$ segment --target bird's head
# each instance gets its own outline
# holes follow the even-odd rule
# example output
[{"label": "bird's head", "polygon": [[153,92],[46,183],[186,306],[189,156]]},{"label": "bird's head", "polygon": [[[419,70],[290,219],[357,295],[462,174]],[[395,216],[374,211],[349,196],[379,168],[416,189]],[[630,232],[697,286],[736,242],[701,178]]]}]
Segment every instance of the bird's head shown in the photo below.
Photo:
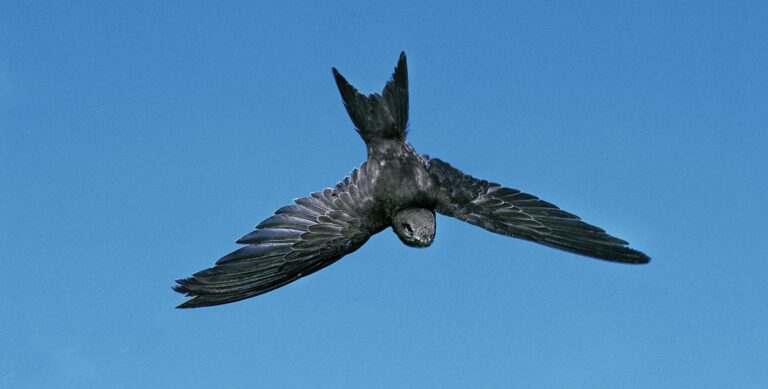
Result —
[{"label": "bird's head", "polygon": [[395,216],[393,222],[393,229],[404,244],[413,247],[428,247],[434,239],[436,228],[434,211],[422,208],[408,208],[398,212]]}]

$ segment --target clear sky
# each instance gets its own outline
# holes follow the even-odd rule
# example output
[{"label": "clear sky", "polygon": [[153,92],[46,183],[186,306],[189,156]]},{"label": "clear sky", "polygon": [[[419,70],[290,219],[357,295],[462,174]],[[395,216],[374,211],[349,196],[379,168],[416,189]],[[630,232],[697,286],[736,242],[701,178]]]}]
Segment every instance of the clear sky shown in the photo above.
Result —
[{"label": "clear sky", "polygon": [[[764,388],[768,383],[768,224],[768,76],[768,7],[765,2],[658,1],[449,3],[445,2],[220,2],[199,1],[106,3],[3,1],[0,12],[0,388],[509,387],[534,388]],[[169,287],[239,246],[233,242],[283,204],[334,184],[365,159],[365,150],[342,106],[329,69],[334,65],[364,93],[382,89],[402,49],[408,53],[411,91],[411,141],[418,151],[439,157],[469,173],[538,195],[629,241],[654,259],[647,267],[612,264],[497,235],[446,217],[438,217],[437,239],[429,249],[409,249],[388,229],[333,266],[264,296],[225,306],[194,310],[173,309],[184,300]]]}]

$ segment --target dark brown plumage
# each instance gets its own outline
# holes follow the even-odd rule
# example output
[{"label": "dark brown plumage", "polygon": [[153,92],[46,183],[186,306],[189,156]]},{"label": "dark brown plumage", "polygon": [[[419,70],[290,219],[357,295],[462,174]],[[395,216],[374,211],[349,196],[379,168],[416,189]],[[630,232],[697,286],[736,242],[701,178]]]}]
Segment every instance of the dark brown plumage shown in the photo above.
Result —
[{"label": "dark brown plumage", "polygon": [[271,291],[327,266],[360,247],[373,235],[390,226],[406,245],[424,247],[431,245],[435,232],[434,211],[454,217],[496,233],[516,237],[587,256],[616,262],[640,264],[651,260],[645,254],[627,247],[627,242],[609,235],[604,230],[583,222],[580,218],[534,196],[467,175],[441,160],[418,154],[406,140],[408,121],[408,79],[405,53],[401,53],[395,72],[380,94],[361,95],[334,67],[333,73],[347,112],[367,147],[368,160],[332,189],[314,193],[278,210],[237,242],[245,246],[219,259],[215,266],[178,281],[174,289],[193,298],[178,307],[183,308],[216,305],[237,301]]}]

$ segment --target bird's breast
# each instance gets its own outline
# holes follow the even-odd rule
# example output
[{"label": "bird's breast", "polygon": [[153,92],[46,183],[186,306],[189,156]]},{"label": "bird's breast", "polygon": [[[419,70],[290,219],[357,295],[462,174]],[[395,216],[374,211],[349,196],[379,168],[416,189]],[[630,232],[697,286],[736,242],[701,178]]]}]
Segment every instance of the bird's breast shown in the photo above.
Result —
[{"label": "bird's breast", "polygon": [[374,182],[374,196],[377,202],[381,203],[389,213],[393,214],[402,209],[413,207],[422,207],[432,209],[434,201],[430,197],[434,184],[431,177],[420,161],[413,158],[401,158],[377,161],[377,176]]}]

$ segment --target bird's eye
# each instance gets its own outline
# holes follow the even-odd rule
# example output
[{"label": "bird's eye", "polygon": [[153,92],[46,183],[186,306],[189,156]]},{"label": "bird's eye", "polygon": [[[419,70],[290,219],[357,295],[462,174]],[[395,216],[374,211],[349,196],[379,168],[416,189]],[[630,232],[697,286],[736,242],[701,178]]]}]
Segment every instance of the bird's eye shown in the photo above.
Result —
[{"label": "bird's eye", "polygon": [[409,234],[412,234],[413,232],[413,231],[412,227],[408,224],[404,224],[404,227]]}]

